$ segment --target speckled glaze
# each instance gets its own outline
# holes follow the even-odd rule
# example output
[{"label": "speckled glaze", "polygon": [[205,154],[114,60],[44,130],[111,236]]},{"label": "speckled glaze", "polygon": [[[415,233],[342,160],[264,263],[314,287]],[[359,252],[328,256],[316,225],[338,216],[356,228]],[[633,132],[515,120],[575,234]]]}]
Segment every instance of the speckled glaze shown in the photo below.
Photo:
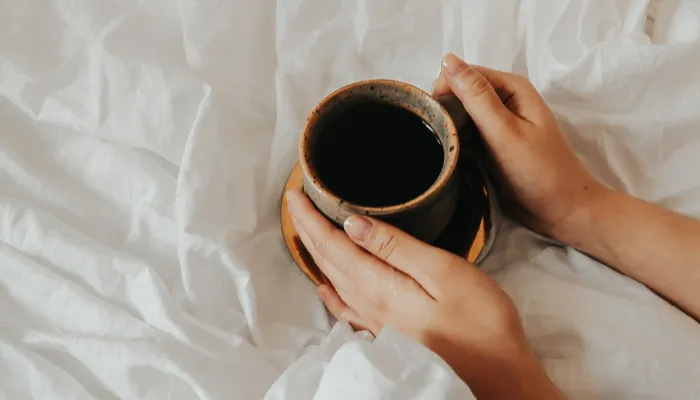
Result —
[{"label": "speckled glaze", "polygon": [[[340,226],[352,214],[365,214],[388,222],[425,242],[432,243],[445,228],[453,214],[457,203],[459,186],[457,170],[460,148],[457,127],[460,122],[453,120],[446,108],[452,108],[451,99],[437,101],[421,89],[406,83],[390,80],[379,79],[358,82],[342,87],[327,97],[317,105],[308,118],[300,139],[300,162],[304,176],[304,190],[319,210],[332,221]],[[341,110],[351,104],[368,100],[386,103],[404,108],[419,116],[431,126],[440,139],[444,152],[444,163],[440,174],[432,186],[424,193],[406,203],[384,207],[365,207],[350,203],[336,196],[325,187],[318,177],[312,156],[317,136],[322,130],[325,118],[331,113]]]}]

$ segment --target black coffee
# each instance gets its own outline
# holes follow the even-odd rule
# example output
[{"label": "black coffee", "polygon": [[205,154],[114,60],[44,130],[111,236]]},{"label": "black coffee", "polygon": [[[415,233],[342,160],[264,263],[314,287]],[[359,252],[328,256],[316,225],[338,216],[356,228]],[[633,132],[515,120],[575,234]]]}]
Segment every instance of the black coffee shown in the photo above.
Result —
[{"label": "black coffee", "polygon": [[368,102],[354,105],[327,117],[314,148],[313,158],[319,178],[332,193],[345,200],[358,205],[376,207],[401,204],[422,194],[435,182],[443,166],[444,155],[441,143],[432,129],[420,117],[402,108],[382,103]]}]

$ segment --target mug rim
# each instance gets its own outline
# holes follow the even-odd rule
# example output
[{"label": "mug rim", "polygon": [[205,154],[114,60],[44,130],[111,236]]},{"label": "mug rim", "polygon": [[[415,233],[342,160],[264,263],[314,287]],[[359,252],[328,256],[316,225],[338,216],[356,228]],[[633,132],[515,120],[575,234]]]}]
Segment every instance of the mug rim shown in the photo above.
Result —
[{"label": "mug rim", "polygon": [[[438,197],[454,175],[457,168],[460,150],[458,131],[452,118],[442,104],[425,91],[415,86],[405,82],[389,79],[368,79],[346,85],[334,91],[317,104],[309,115],[305,123],[299,143],[299,158],[304,174],[315,187],[324,195],[357,213],[368,215],[382,216],[417,208],[424,204],[431,204],[434,199]],[[387,206],[363,206],[341,198],[328,189],[318,176],[316,169],[311,167],[310,156],[305,150],[310,146],[311,134],[322,116],[320,110],[333,100],[342,94],[357,87],[364,87],[372,85],[380,85],[389,86],[400,89],[411,95],[427,100],[433,109],[443,114],[446,122],[443,128],[448,139],[448,147],[454,146],[453,150],[444,152],[445,157],[441,171],[437,178],[428,189],[418,196],[405,202]],[[405,108],[419,117],[435,131],[435,127],[411,109]]]}]

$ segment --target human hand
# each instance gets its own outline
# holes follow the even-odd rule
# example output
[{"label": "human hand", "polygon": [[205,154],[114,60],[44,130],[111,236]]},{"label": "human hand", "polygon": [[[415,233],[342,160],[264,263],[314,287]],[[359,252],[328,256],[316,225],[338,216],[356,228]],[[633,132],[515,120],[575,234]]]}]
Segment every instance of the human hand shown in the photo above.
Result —
[{"label": "human hand", "polygon": [[575,214],[583,211],[606,191],[605,187],[594,179],[577,157],[557,123],[552,112],[533,86],[525,77],[467,64],[452,53],[443,58],[441,72],[433,87],[433,96],[437,97],[452,93],[459,98],[479,130],[494,165],[496,183],[504,208],[513,217],[534,230],[559,239],[565,235]]},{"label": "human hand", "polygon": [[319,286],[319,294],[329,310],[337,319],[349,322],[357,328],[370,330],[376,336],[387,323],[405,335],[425,345],[443,358],[470,387],[478,398],[559,398],[558,392],[538,363],[528,344],[516,309],[511,300],[494,281],[481,271],[457,256],[426,244],[387,224],[364,216],[354,215],[345,222],[345,232],[337,228],[318,212],[308,198],[300,192],[287,192],[287,200],[293,223],[303,242],[320,269],[332,284]]},{"label": "human hand", "polygon": [[535,230],[555,238],[599,260],[620,272],[642,283],[667,299],[689,315],[700,321],[700,299],[698,295],[700,251],[694,250],[700,236],[700,225],[698,221],[605,187],[594,179],[577,158],[557,124],[552,113],[535,89],[525,78],[476,66],[469,66],[453,55],[444,57],[441,73],[433,87],[435,97],[453,93],[459,98],[477,126],[495,164],[500,179],[501,201],[515,200],[510,206],[513,216]]}]

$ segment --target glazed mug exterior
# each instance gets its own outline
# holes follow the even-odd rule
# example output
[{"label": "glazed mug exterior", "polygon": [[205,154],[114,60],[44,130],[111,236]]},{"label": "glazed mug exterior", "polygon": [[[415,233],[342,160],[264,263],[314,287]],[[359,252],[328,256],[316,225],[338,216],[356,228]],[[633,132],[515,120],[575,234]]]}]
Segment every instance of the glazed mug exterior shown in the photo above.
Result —
[{"label": "glazed mug exterior", "polygon": [[[359,214],[370,216],[387,222],[428,243],[432,243],[446,227],[452,216],[457,205],[460,184],[457,171],[460,149],[458,130],[466,115],[454,97],[436,100],[422,90],[405,82],[383,79],[376,79],[357,82],[340,88],[328,96],[315,107],[306,121],[299,144],[300,160],[304,175],[304,190],[321,213],[338,225],[342,225],[349,216]],[[439,176],[429,189],[419,196],[404,203],[382,207],[367,207],[351,203],[333,194],[318,177],[313,157],[316,140],[323,132],[324,121],[330,115],[348,106],[360,102],[372,102],[389,104],[403,108],[422,118],[433,130],[440,140],[444,152],[443,166]],[[450,113],[449,110],[462,110]]]}]

